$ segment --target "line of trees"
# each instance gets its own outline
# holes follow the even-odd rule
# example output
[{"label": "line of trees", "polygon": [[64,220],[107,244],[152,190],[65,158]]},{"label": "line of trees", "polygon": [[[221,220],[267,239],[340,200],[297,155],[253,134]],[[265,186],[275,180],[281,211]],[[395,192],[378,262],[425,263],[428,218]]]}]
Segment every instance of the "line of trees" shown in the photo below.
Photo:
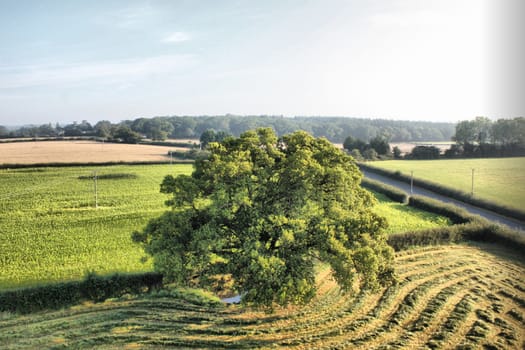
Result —
[{"label": "line of trees", "polygon": [[[108,121],[100,121],[93,125],[86,121],[77,122],[63,126],[56,124],[45,124],[37,126],[26,126],[14,129],[9,129],[4,126],[0,126],[0,138],[15,137],[49,137],[72,136],[95,136],[108,139],[115,138],[116,133],[129,133],[130,129],[140,137],[156,140],[163,140],[167,138],[192,138],[197,139],[207,130],[213,130],[237,136],[248,130],[252,130],[261,127],[270,127],[279,135],[283,135],[299,130],[303,130],[317,137],[324,137],[334,143],[342,143],[348,135],[363,140],[369,140],[379,135],[385,137],[392,142],[417,141],[448,141],[454,133],[454,123],[439,123],[356,118],[336,117],[295,117],[291,118],[279,116],[246,116],[224,115],[222,116],[179,116],[144,118],[124,121],[114,124]],[[128,135],[128,139],[133,140],[134,135]]]},{"label": "line of trees", "polygon": [[514,156],[525,156],[525,118],[521,117],[512,119],[501,119],[493,121],[485,117],[478,117],[473,120],[460,121],[456,126],[456,132],[452,139],[457,143],[444,153],[446,157],[491,157]]},{"label": "line of trees", "polygon": [[343,143],[343,148],[349,152],[356,160],[360,160],[364,159],[371,160],[390,158],[396,154],[400,154],[399,148],[394,149],[394,153],[392,153],[388,140],[385,136],[378,135],[371,139],[368,143],[360,139],[356,138],[352,136],[348,136]]}]

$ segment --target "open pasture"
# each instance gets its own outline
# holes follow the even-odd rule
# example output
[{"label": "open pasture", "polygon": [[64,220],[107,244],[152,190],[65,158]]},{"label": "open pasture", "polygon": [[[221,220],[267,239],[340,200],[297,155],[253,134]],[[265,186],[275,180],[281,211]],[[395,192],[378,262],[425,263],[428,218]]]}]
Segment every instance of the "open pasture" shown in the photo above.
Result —
[{"label": "open pasture", "polygon": [[492,246],[459,246],[428,247],[404,251],[396,254],[396,268],[400,282],[375,294],[362,293],[342,294],[332,279],[328,269],[321,269],[318,278],[319,293],[312,303],[301,307],[290,307],[271,314],[248,310],[238,306],[225,306],[192,293],[162,291],[155,295],[137,298],[124,298],[97,304],[88,304],[54,312],[46,312],[25,316],[8,314],[0,315],[0,344],[9,349],[58,348],[152,349],[161,347],[210,349],[227,348],[240,349],[275,348],[298,349],[479,349],[522,349],[525,344],[525,285],[523,281],[525,265]]},{"label": "open pasture", "polygon": [[[127,144],[108,143],[92,141],[39,141],[37,142],[26,142],[0,143],[0,164],[21,164],[54,163],[89,163],[151,161],[169,161],[168,152],[179,149],[177,147]],[[180,150],[188,150],[185,148],[180,148]]]},{"label": "open pasture", "polygon": [[466,192],[471,194],[472,184],[472,169],[474,169],[474,196],[518,209],[525,209],[525,181],[525,157],[517,157],[513,158],[469,159],[439,160],[402,160],[380,161],[371,163],[367,165],[392,171],[397,171],[409,176],[412,170],[414,177]]},{"label": "open pasture", "polygon": [[[189,174],[193,166],[189,165],[135,165],[10,169],[0,170],[0,283],[0,289],[31,285],[45,282],[69,280],[82,278],[89,270],[102,274],[113,272],[137,272],[151,270],[151,262],[140,263],[144,254],[141,248],[133,243],[130,238],[133,231],[142,229],[148,220],[161,214],[166,208],[163,203],[169,197],[159,192],[161,182],[165,175]],[[434,227],[449,224],[445,219],[394,203],[379,195],[380,202],[376,208],[377,212],[387,218],[391,224],[388,232],[396,232]],[[94,170],[98,174],[97,186],[98,208],[95,208],[95,197],[93,175]]]}]

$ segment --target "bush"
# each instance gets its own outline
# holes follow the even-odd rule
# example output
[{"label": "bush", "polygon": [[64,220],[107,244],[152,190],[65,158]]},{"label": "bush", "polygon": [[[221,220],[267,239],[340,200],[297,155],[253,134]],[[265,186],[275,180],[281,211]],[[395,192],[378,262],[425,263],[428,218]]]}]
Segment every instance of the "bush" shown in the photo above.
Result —
[{"label": "bush", "polygon": [[434,146],[426,146],[420,145],[422,146],[417,146],[413,148],[412,152],[405,157],[408,159],[439,159],[440,155],[440,149]]}]

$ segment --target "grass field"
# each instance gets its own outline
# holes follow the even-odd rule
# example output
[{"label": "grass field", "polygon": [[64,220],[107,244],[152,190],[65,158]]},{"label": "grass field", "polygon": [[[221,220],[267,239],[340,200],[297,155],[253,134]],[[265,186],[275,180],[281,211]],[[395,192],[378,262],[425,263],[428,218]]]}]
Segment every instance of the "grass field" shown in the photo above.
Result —
[{"label": "grass field", "polygon": [[410,206],[389,200],[386,196],[378,193],[373,193],[379,201],[379,204],[373,209],[376,213],[388,219],[389,226],[386,231],[389,233],[397,233],[427,229],[438,227],[452,225],[451,221],[447,218],[430,213],[422,211]]},{"label": "grass field", "polygon": [[187,150],[187,148],[182,148],[163,146],[159,146],[128,144],[105,143],[92,141],[41,141],[37,142],[27,142],[5,143],[0,142],[0,164],[25,164],[48,163],[71,163],[80,162],[84,163],[93,162],[122,162],[145,161],[169,161],[168,152],[175,150]]},{"label": "grass field", "polygon": [[[192,165],[140,165],[129,166],[120,165],[100,167],[71,167],[0,170],[0,280],[0,289],[30,285],[42,282],[81,279],[89,270],[100,273],[121,272],[137,272],[151,269],[151,263],[144,264],[140,262],[144,254],[139,246],[133,244],[130,238],[132,231],[142,229],[149,219],[157,216],[167,209],[163,204],[167,196],[158,192],[164,175],[190,173]],[[381,201],[375,211],[388,218],[391,225],[388,232],[397,232],[449,224],[446,220],[390,201],[378,195]],[[100,178],[97,182],[98,208],[95,208],[94,183],[90,178],[95,170]],[[110,175],[114,178],[101,179]]]},{"label": "grass field", "polygon": [[525,156],[515,158],[471,159],[439,160],[396,160],[367,163],[372,166],[402,173],[408,175],[413,171],[414,177],[430,181],[459,190],[470,193],[472,186],[472,169],[474,169],[474,196],[508,206],[520,209],[525,209],[525,162]]},{"label": "grass field", "polygon": [[[0,288],[29,285],[39,282],[75,279],[83,277],[85,273],[92,270],[103,273],[115,271],[141,271],[151,269],[151,265],[139,262],[144,252],[130,240],[131,232],[142,228],[150,218],[160,215],[166,208],[163,203],[168,197],[158,192],[164,175],[191,172],[191,165],[156,165],[152,166],[71,167],[51,168],[39,168],[12,170],[0,170],[0,233]],[[111,174],[132,174],[137,178],[98,179],[97,184],[98,206],[95,210],[94,183],[92,179],[78,179],[91,176],[95,169],[99,176]]]},{"label": "grass field", "polygon": [[166,292],[140,298],[130,297],[97,304],[87,304],[59,311],[20,316],[5,313],[0,315],[0,347],[10,349],[56,348],[150,349],[164,347],[210,349],[226,348],[239,349],[274,348],[299,349],[495,349],[523,349],[525,345],[525,285],[523,281],[525,266],[494,246],[440,246],[415,249],[401,252],[396,255],[396,268],[400,283],[376,294],[358,293],[352,295],[341,293],[331,278],[328,270],[321,270],[318,277],[319,293],[312,303],[305,306],[278,310],[272,314],[247,310],[237,306],[223,306],[194,293]]}]

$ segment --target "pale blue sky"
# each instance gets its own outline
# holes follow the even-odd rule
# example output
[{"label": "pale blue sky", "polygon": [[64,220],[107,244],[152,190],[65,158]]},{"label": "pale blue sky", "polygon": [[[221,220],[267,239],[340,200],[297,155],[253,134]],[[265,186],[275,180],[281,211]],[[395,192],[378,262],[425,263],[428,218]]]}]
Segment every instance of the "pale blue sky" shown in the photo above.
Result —
[{"label": "pale blue sky", "polygon": [[0,124],[12,124],[108,120],[115,121],[161,115],[244,114],[315,115],[446,121],[469,119],[479,115],[494,117],[513,117],[524,114],[520,106],[505,110],[503,102],[493,103],[487,99],[491,77],[488,67],[496,61],[487,56],[492,40],[487,34],[492,22],[489,2],[498,0],[369,0],[237,0],[92,1],[76,0],[0,0]]}]

